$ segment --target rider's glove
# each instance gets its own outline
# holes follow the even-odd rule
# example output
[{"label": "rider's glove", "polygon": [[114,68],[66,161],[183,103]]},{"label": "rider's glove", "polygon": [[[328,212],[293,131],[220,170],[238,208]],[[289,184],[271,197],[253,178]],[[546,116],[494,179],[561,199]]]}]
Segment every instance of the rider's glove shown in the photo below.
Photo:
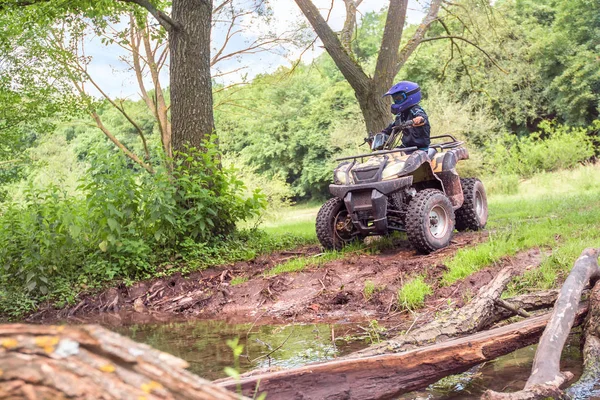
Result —
[{"label": "rider's glove", "polygon": [[417,116],[412,120],[413,124],[413,126],[421,126],[425,125],[425,119],[421,116]]}]

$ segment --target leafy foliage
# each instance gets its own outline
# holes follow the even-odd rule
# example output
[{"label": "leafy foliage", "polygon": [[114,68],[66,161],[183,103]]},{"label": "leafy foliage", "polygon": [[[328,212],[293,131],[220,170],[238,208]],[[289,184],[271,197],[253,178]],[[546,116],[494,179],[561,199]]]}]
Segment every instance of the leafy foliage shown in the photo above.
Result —
[{"label": "leafy foliage", "polygon": [[[186,251],[186,258],[192,259],[191,247],[196,250],[195,257],[204,258],[209,251],[199,252],[200,248],[212,249],[231,234],[236,222],[252,216],[264,207],[264,197],[257,190],[249,197],[244,196],[244,184],[236,178],[235,170],[218,170],[219,154],[214,144],[206,142],[206,153],[192,148],[178,158],[178,164],[173,174],[162,171],[154,175],[142,174],[120,153],[100,148],[90,152],[91,164],[80,186],[81,196],[70,196],[56,185],[50,185],[42,189],[28,188],[23,201],[5,204],[0,215],[0,264],[4,267],[0,279],[3,297],[12,297],[14,292],[26,292],[33,299],[60,296],[64,282],[84,288],[118,277],[137,279],[151,276],[160,264],[168,261],[180,250]],[[73,295],[71,290],[64,295]]]}]

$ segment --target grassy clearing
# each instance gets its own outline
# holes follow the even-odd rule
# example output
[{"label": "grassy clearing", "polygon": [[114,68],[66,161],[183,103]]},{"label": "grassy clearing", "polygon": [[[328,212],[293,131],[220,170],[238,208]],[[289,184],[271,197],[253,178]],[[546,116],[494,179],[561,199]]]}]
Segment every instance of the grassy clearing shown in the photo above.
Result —
[{"label": "grassy clearing", "polygon": [[535,247],[544,247],[552,250],[552,255],[545,259],[538,269],[526,273],[519,282],[511,285],[511,291],[515,292],[531,288],[543,289],[553,287],[556,282],[557,275],[570,270],[574,261],[585,247],[597,246],[600,238],[600,180],[600,166],[586,165],[571,171],[562,171],[554,173],[542,173],[520,183],[514,195],[491,195],[489,199],[490,217],[488,227],[490,234],[489,240],[473,248],[459,250],[455,256],[446,262],[449,269],[443,278],[443,283],[448,285],[473,273],[497,261],[502,257]]}]

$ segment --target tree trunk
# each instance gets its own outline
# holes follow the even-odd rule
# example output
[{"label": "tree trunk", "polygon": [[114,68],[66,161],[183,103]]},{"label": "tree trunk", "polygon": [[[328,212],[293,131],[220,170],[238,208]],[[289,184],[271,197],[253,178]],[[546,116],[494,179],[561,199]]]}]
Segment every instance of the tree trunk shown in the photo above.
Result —
[{"label": "tree trunk", "polygon": [[171,29],[169,35],[170,57],[170,82],[171,104],[172,138],[172,146],[174,151],[185,151],[185,144],[201,149],[203,139],[214,131],[213,104],[212,89],[210,69],[210,42],[212,7],[212,0],[174,0],[172,4],[172,18],[180,25],[179,29]]},{"label": "tree trunk", "polygon": [[366,91],[359,91],[355,90],[355,94],[365,121],[367,132],[372,133],[376,133],[387,127],[392,122],[393,118],[390,112],[389,105],[389,100],[386,98],[382,98],[382,93],[376,86],[371,83]]},{"label": "tree trunk", "polygon": [[234,400],[241,398],[234,393],[226,390],[185,370],[187,363],[181,359],[154,349],[147,345],[138,343],[96,325],[68,326],[49,326],[12,324],[0,326],[0,398],[22,399],[163,399]]},{"label": "tree trunk", "polygon": [[[339,399],[392,399],[402,394],[422,388],[448,375],[466,371],[473,366],[511,352],[519,348],[536,343],[550,317],[551,312],[542,315],[526,319],[520,322],[446,342],[397,354],[388,354],[369,357],[337,360],[282,371],[261,373],[243,378],[239,381],[228,379],[214,382],[234,390],[239,382],[245,395],[252,395],[257,387],[259,392],[267,392],[269,400],[300,398],[306,400]],[[582,322],[588,307],[584,305],[576,311],[577,318],[576,323]]]}]

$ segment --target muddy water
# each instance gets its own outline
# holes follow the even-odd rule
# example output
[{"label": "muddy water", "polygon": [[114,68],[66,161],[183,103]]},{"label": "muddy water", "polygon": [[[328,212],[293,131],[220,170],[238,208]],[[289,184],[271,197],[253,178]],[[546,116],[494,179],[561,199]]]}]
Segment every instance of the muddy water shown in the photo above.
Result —
[{"label": "muddy water", "polygon": [[[331,325],[327,324],[275,325],[230,324],[225,321],[204,321],[149,323],[110,328],[137,341],[145,343],[188,361],[191,371],[209,380],[225,377],[224,368],[234,366],[233,352],[225,342],[238,337],[245,350],[239,360],[239,371],[244,372],[257,368],[272,366],[287,368],[303,365],[310,362],[324,361],[367,347],[364,332],[356,325]],[[466,373],[448,377],[424,390],[403,395],[398,400],[419,399],[443,400],[456,399],[476,399],[487,389],[509,392],[522,389],[529,375],[537,346],[530,346],[476,367]],[[561,369],[572,372],[578,380],[582,369],[582,357],[579,346],[579,335],[571,335],[562,354]],[[332,327],[335,339],[335,346],[332,341]],[[362,333],[362,338],[357,339],[357,333]]]},{"label": "muddy water", "polygon": [[[325,361],[363,348],[369,345],[363,340],[349,339],[356,336],[357,327],[349,325],[312,324],[308,325],[272,325],[252,326],[252,324],[231,324],[221,321],[189,321],[185,322],[140,324],[110,328],[114,331],[186,360],[190,365],[189,370],[207,379],[212,380],[225,377],[224,368],[234,366],[233,352],[226,342],[239,337],[239,343],[244,345],[244,351],[239,360],[239,371],[244,372],[257,368],[272,366],[286,368],[303,365],[310,362]],[[332,341],[332,327],[335,340],[335,346]]]}]

